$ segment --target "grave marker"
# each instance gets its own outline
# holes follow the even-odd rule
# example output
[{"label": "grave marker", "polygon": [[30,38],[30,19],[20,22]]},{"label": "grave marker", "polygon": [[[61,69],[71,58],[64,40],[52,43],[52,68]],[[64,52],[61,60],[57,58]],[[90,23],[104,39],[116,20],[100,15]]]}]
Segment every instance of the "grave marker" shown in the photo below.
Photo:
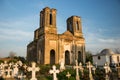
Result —
[{"label": "grave marker", "polygon": [[50,70],[49,73],[52,74],[53,74],[53,80],[57,80],[56,74],[59,73],[59,70],[57,70],[55,65],[54,64],[52,68],[54,69],[52,70]]},{"label": "grave marker", "polygon": [[27,70],[32,72],[32,78],[29,80],[37,80],[36,76],[36,72],[40,70],[40,68],[38,67],[36,67],[36,63],[34,62],[32,62],[32,67],[28,67],[28,69]]},{"label": "grave marker", "polygon": [[88,62],[86,67],[89,69],[89,76],[90,80],[94,80],[92,74],[91,69],[92,71],[93,65],[89,62]]}]

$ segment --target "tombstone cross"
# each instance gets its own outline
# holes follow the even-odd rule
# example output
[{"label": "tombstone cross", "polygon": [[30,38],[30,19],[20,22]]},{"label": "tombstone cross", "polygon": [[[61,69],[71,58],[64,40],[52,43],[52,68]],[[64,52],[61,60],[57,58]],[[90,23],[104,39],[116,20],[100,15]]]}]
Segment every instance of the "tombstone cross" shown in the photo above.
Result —
[{"label": "tombstone cross", "polygon": [[79,66],[79,68],[83,76],[83,72],[84,68],[82,67],[82,63],[80,61]]},{"label": "tombstone cross", "polygon": [[12,68],[11,70],[9,66],[7,70],[6,69],[7,75],[6,77],[9,78],[11,77],[10,72],[11,74]]},{"label": "tombstone cross", "polygon": [[66,77],[69,79],[71,75],[68,71]]},{"label": "tombstone cross", "polygon": [[36,74],[35,73],[41,69],[38,67],[36,67],[36,63],[34,62],[32,62],[32,67],[28,67],[27,71],[28,69],[28,71],[32,71],[32,78],[29,80],[37,80],[36,75],[35,77]]},{"label": "tombstone cross", "polygon": [[76,80],[80,80],[79,77],[79,70],[78,69],[80,68],[76,59],[76,66],[72,67],[75,69],[76,69]]},{"label": "tombstone cross", "polygon": [[86,67],[89,69],[89,76],[90,80],[93,80],[91,69],[93,68],[93,65],[89,62],[88,62]]},{"label": "tombstone cross", "polygon": [[18,79],[23,80],[23,78],[27,77],[21,73],[22,74],[18,75]]},{"label": "tombstone cross", "polygon": [[106,76],[105,75],[105,80],[109,80],[108,72],[109,73],[111,71],[109,66],[108,63],[105,63],[104,67]]},{"label": "tombstone cross", "polygon": [[57,80],[56,74],[59,73],[59,70],[56,70],[56,66],[54,64],[52,68],[54,69],[52,70],[50,70],[49,73],[52,74],[53,74],[53,80]]},{"label": "tombstone cross", "polygon": [[120,65],[118,64],[116,68],[117,68],[118,79],[120,79]]},{"label": "tombstone cross", "polygon": [[12,74],[13,78],[14,77],[18,75],[19,68],[18,70],[18,64],[16,62],[16,64],[12,66],[14,66]]}]

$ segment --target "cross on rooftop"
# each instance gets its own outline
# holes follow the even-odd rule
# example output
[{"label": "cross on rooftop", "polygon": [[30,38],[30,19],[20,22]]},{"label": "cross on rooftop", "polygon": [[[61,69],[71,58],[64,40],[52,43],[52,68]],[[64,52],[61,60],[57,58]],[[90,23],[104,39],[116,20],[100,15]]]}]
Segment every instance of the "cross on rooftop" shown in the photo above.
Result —
[{"label": "cross on rooftop", "polygon": [[54,64],[52,68],[54,69],[52,70],[50,70],[49,73],[52,74],[53,74],[53,80],[57,80],[56,74],[60,72],[61,71],[57,70],[55,65]]},{"label": "cross on rooftop", "polygon": [[69,79],[71,75],[69,72],[67,72],[66,77]]},{"label": "cross on rooftop", "polygon": [[32,78],[29,80],[37,80],[36,76],[35,76],[37,71],[41,70],[40,69],[39,67],[36,67],[36,63],[34,62],[32,62],[32,67],[28,67],[27,71],[28,69],[28,71],[32,71]]}]

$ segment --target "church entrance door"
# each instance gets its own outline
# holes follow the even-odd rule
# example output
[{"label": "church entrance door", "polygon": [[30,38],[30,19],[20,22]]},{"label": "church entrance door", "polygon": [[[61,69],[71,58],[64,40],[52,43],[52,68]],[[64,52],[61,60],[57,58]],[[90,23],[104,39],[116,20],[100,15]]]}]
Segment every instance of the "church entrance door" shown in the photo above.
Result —
[{"label": "church entrance door", "polygon": [[50,52],[50,64],[55,64],[55,50],[52,49]]},{"label": "church entrance door", "polygon": [[68,65],[70,64],[70,53],[67,49],[65,52],[65,64]]}]

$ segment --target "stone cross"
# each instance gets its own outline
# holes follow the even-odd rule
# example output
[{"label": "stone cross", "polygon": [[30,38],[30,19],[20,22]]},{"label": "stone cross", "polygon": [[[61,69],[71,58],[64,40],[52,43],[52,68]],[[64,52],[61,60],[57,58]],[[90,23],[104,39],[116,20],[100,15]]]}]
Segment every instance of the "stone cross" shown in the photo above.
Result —
[{"label": "stone cross", "polygon": [[117,68],[118,79],[120,79],[120,65],[118,64],[116,68]]},{"label": "stone cross", "polygon": [[18,75],[19,68],[18,70],[18,64],[16,62],[15,65],[12,66],[14,66],[12,74],[13,78],[14,77]]},{"label": "stone cross", "polygon": [[94,65],[92,69],[94,74],[95,74],[96,67],[95,69]]},{"label": "stone cross", "polygon": [[7,61],[4,61],[4,68],[8,66]]},{"label": "stone cross", "polygon": [[69,79],[71,75],[68,71],[66,77]]},{"label": "stone cross", "polygon": [[12,68],[11,70],[9,66],[7,70],[6,69],[7,74],[6,78],[10,78],[11,77],[10,73],[12,72]]},{"label": "stone cross", "polygon": [[20,61],[18,61],[18,64],[21,66],[24,64]]},{"label": "stone cross", "polygon": [[27,70],[27,65],[26,64],[23,66],[25,70],[26,68]]},{"label": "stone cross", "polygon": [[9,63],[9,67],[11,68],[12,67],[12,63]]},{"label": "stone cross", "polygon": [[91,69],[92,71],[93,65],[89,62],[88,62],[86,67],[89,69],[89,76],[90,80],[94,80],[92,74]]},{"label": "stone cross", "polygon": [[0,65],[0,71],[2,72],[0,72],[2,77],[5,77],[5,66],[2,62]]},{"label": "stone cross", "polygon": [[84,68],[82,67],[82,63],[80,61],[79,66],[79,68],[83,76],[83,72]]},{"label": "stone cross", "polygon": [[21,73],[22,74],[18,75],[18,79],[23,80],[23,78],[27,77]]},{"label": "stone cross", "polygon": [[80,68],[76,59],[76,66],[72,67],[75,69],[76,69],[76,80],[80,80],[79,77],[79,68]]},{"label": "stone cross", "polygon": [[27,71],[28,69],[28,71],[32,71],[32,78],[29,80],[37,80],[36,76],[36,72],[40,70],[40,68],[38,67],[36,67],[36,63],[34,62],[32,62],[32,67],[28,67]]},{"label": "stone cross", "polygon": [[104,67],[106,76],[105,75],[105,80],[109,80],[109,78],[108,73],[112,71],[111,70],[108,63],[105,63]]},{"label": "stone cross", "polygon": [[60,62],[60,71],[61,71],[65,70],[65,66],[63,65],[65,65],[63,57],[59,62]]},{"label": "stone cross", "polygon": [[57,80],[56,74],[60,72],[59,70],[56,70],[56,66],[54,64],[52,68],[54,69],[52,70],[50,70],[49,73],[52,74],[53,74],[53,80]]}]

